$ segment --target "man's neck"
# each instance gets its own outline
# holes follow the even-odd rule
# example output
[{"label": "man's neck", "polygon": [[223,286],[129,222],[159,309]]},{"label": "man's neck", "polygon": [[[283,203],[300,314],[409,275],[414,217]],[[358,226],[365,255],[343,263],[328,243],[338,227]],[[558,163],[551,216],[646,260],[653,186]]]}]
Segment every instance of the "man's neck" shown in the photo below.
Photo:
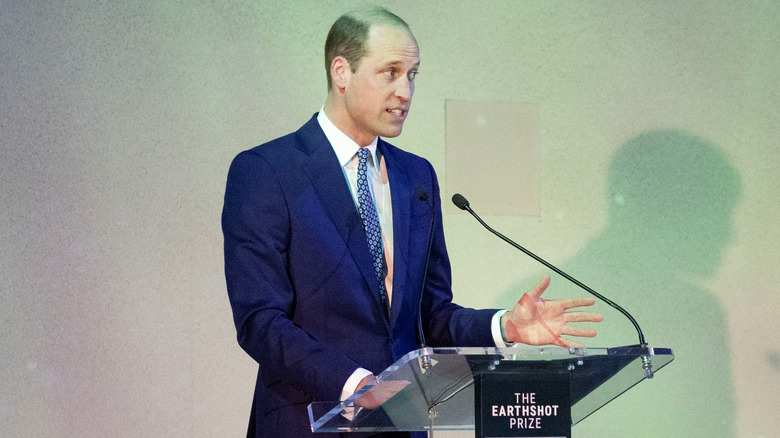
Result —
[{"label": "man's neck", "polygon": [[339,91],[332,90],[329,93],[324,106],[324,111],[330,121],[341,131],[361,147],[367,146],[374,142],[377,136],[371,136],[357,135],[343,101],[343,96],[334,95]]}]

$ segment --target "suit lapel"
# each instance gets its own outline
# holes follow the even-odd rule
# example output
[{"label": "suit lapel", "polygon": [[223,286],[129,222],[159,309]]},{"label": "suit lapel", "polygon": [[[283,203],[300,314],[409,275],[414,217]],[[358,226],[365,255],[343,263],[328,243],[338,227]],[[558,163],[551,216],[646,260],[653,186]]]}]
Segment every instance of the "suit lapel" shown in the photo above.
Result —
[{"label": "suit lapel", "polygon": [[393,276],[393,294],[390,312],[390,325],[394,324],[402,307],[403,299],[409,299],[413,296],[404,296],[411,293],[407,289],[407,258],[409,243],[410,213],[410,204],[412,200],[410,185],[407,172],[392,153],[387,144],[380,139],[378,146],[381,152],[387,168],[392,203],[394,259]]},{"label": "suit lapel", "polygon": [[297,132],[300,147],[308,155],[308,159],[303,161],[302,166],[308,177],[322,204],[327,211],[331,220],[343,239],[371,291],[372,296],[378,306],[383,306],[380,297],[371,255],[361,221],[340,164],[331,146],[316,120],[316,115]]}]

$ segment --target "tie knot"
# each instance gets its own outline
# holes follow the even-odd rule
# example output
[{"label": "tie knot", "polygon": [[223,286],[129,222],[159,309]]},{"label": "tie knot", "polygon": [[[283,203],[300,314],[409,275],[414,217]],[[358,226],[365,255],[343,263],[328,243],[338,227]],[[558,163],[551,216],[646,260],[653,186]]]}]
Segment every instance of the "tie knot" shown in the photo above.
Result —
[{"label": "tie knot", "polygon": [[362,147],[358,149],[358,156],[361,161],[367,162],[370,152],[368,148]]}]

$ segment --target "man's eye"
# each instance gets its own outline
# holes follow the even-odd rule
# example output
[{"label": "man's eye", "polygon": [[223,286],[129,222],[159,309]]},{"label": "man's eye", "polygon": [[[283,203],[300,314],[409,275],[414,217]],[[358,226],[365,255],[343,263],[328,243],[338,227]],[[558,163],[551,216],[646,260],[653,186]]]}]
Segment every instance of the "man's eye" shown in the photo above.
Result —
[{"label": "man's eye", "polygon": [[418,73],[419,72],[415,70],[408,72],[408,79],[411,81],[413,81]]},{"label": "man's eye", "polygon": [[390,69],[385,71],[385,76],[390,79],[391,79],[395,78],[396,74],[396,70],[394,69]]}]

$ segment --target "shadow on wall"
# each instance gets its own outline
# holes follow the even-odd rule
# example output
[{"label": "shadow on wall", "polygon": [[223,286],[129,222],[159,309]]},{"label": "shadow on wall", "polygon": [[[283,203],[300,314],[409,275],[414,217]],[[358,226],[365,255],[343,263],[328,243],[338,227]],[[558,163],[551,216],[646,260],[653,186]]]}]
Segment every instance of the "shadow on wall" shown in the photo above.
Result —
[{"label": "shadow on wall", "polygon": [[[609,217],[606,229],[576,255],[561,266],[563,270],[622,305],[638,320],[651,347],[672,347],[676,359],[652,381],[643,383],[575,427],[576,433],[583,436],[617,436],[630,430],[630,436],[660,437],[701,436],[735,437],[735,403],[726,320],[718,299],[701,285],[716,274],[724,250],[732,237],[732,213],[740,197],[740,177],[721,151],[699,138],[680,131],[660,130],[642,134],[628,141],[614,155],[609,172]],[[612,347],[639,343],[635,330],[625,318],[609,306],[597,303],[595,308],[605,316],[597,338],[587,343],[592,346]],[[549,295],[564,297],[588,295],[555,275]],[[523,281],[506,292],[505,299],[510,303],[527,288],[529,281]]]}]

